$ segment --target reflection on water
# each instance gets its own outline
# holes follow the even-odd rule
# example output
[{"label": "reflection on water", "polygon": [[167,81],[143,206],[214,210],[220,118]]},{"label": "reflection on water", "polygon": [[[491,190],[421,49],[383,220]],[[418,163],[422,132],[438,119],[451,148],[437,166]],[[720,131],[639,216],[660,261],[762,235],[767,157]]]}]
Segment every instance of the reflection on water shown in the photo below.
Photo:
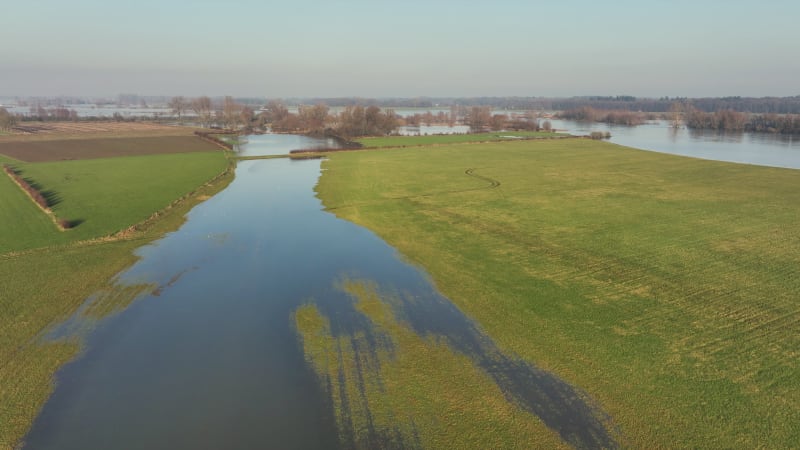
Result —
[{"label": "reflection on water", "polygon": [[721,132],[710,130],[690,130],[683,127],[675,128],[667,121],[658,121],[637,126],[611,125],[596,123],[552,120],[553,127],[578,135],[585,135],[595,131],[609,131],[612,135],[610,142],[641,149],[706,159],[787,168],[800,168],[800,141],[795,136],[767,133],[749,133]]},{"label": "reflection on water", "polygon": [[[336,448],[341,442],[332,401],[307,360],[293,317],[300,307],[312,301],[330,321],[334,333],[368,334],[372,327],[364,315],[355,311],[349,294],[338,287],[343,277],[355,276],[388,291],[404,293],[395,310],[421,336],[433,336],[469,358],[495,382],[510,402],[536,415],[568,442],[585,447],[614,446],[600,416],[582,393],[553,376],[498,350],[476,325],[436,291],[423,272],[400,260],[394,249],[367,230],[325,212],[312,190],[320,173],[319,161],[276,160],[240,161],[234,180],[225,190],[192,210],[182,228],[139,250],[140,261],[119,276],[116,283],[127,309],[95,322],[87,336],[84,354],[57,373],[57,387],[26,438],[27,448],[46,449],[125,448]],[[305,139],[284,135],[268,135],[262,139],[274,139],[281,154]],[[373,333],[372,348],[389,348],[379,333]]]},{"label": "reflection on water", "polygon": [[339,142],[331,138],[320,139],[301,135],[279,134],[265,134],[261,135],[251,135],[244,139],[242,144],[238,145],[236,149],[240,156],[260,156],[288,154],[291,150],[310,149],[335,148],[340,148]]}]

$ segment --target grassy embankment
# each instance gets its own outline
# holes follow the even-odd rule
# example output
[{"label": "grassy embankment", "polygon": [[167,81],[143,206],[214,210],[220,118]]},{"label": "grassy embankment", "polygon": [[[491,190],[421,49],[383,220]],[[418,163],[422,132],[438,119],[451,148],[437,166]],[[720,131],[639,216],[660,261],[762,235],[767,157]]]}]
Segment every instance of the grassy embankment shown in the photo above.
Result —
[{"label": "grassy embankment", "polygon": [[[325,205],[337,215],[370,228],[430,273],[440,290],[480,324],[499,346],[553,372],[589,393],[611,415],[621,434],[624,447],[794,448],[800,445],[800,336],[797,332],[800,315],[800,190],[800,171],[712,162],[634,150],[610,144],[576,139],[444,146],[396,151],[349,152],[330,154],[317,190]],[[400,384],[428,375],[422,368],[400,375]],[[325,327],[310,311],[301,310],[299,318]],[[348,359],[329,350],[324,355],[335,362]],[[307,349],[312,360],[321,360],[319,347]],[[435,370],[448,371],[451,360]]]},{"label": "grassy embankment", "polygon": [[[52,389],[52,375],[64,363],[76,355],[80,346],[75,342],[38,342],[36,338],[46,327],[67,317],[91,294],[102,290],[114,275],[135,261],[133,250],[179,225],[190,208],[226,185],[233,175],[229,173],[208,184],[229,166],[225,154],[208,144],[191,153],[171,154],[168,145],[152,155],[37,163],[25,163],[0,155],[0,163],[6,162],[14,166],[43,189],[52,192],[58,202],[51,207],[58,216],[81,221],[76,228],[60,232],[48,217],[4,174],[0,179],[0,277],[3,281],[0,293],[0,439],[0,449],[12,448],[25,432]],[[137,287],[124,298],[110,298],[100,302],[86,314],[99,315],[114,309],[115,304],[103,304],[130,301],[143,287]],[[88,142],[90,154],[105,149],[105,155],[115,154],[114,140]],[[47,141],[54,151],[61,143],[51,136]],[[138,223],[136,230],[114,235]],[[161,210],[156,221],[151,215]]]},{"label": "grassy embankment", "polygon": [[429,145],[477,142],[508,141],[512,140],[535,139],[541,139],[561,137],[568,137],[567,134],[551,132],[514,131],[510,132],[500,132],[484,133],[437,135],[417,136],[403,136],[369,137],[356,139],[357,142],[368,148],[383,147],[408,147]]}]

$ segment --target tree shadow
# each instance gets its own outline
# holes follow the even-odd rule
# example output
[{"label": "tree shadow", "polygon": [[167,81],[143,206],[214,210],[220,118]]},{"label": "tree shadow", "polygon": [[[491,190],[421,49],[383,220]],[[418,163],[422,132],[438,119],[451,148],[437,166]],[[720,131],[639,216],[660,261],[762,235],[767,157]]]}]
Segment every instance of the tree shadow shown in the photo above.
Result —
[{"label": "tree shadow", "polygon": [[85,222],[85,219],[73,219],[71,220],[65,220],[65,222],[68,226],[66,228],[72,229],[77,227]]},{"label": "tree shadow", "polygon": [[52,190],[41,190],[36,186],[31,186],[37,189],[44,198],[47,204],[47,206],[51,208],[61,203],[62,199],[61,195],[57,192]]}]

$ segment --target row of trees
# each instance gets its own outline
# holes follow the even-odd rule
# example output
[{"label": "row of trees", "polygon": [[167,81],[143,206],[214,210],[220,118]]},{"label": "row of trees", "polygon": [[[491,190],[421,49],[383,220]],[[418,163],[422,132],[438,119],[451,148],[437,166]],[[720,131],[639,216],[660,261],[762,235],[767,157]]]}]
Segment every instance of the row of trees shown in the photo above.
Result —
[{"label": "row of trees", "polygon": [[29,114],[23,120],[42,121],[77,121],[79,118],[77,111],[60,106],[48,108],[46,108],[40,105],[36,105],[29,108]]},{"label": "row of trees", "polygon": [[335,119],[335,131],[339,134],[346,137],[352,137],[382,135],[390,134],[397,126],[397,117],[393,110],[389,109],[384,112],[378,106],[371,106],[365,107],[358,105],[354,106],[349,106],[339,113]]},{"label": "row of trees", "polygon": [[233,97],[229,96],[224,97],[221,102],[214,102],[210,97],[204,96],[190,99],[180,96],[175,96],[168,102],[168,106],[181,123],[185,114],[190,111],[194,113],[194,117],[205,127],[214,126],[219,126],[230,129],[248,128],[252,127],[255,115],[253,109],[236,101]]},{"label": "row of trees", "polygon": [[505,114],[492,114],[492,108],[489,106],[474,106],[469,109],[464,119],[464,123],[469,126],[472,132],[498,131],[503,130],[526,131],[550,131],[552,128],[549,121],[539,122],[539,118],[535,113],[529,112],[518,114],[509,115]]},{"label": "row of trees", "polygon": [[624,110],[602,110],[587,106],[568,110],[558,113],[558,117],[569,120],[598,122],[602,122],[610,124],[629,125],[639,125],[649,120],[658,119],[657,115]]},{"label": "row of trees", "polygon": [[753,116],[749,119],[745,129],[748,131],[763,132],[768,132],[784,134],[800,134],[800,115],[788,115],[767,114],[763,115],[757,115]]},{"label": "row of trees", "polygon": [[289,111],[287,107],[278,101],[271,101],[258,116],[259,121],[270,125],[272,130],[280,132],[296,132],[317,133],[332,132],[341,136],[351,138],[370,135],[381,135],[390,134],[398,125],[398,118],[393,110],[382,111],[379,107],[373,105],[365,107],[360,105],[348,106],[338,114],[332,114],[326,104],[319,104],[311,106],[300,106],[296,114]]},{"label": "row of trees", "polygon": [[17,117],[9,112],[7,109],[0,107],[0,130],[5,131],[10,131],[12,127],[16,125],[17,121]]},{"label": "row of trees", "polygon": [[690,108],[686,111],[684,120],[687,127],[693,129],[708,129],[724,131],[744,131],[748,118],[746,114],[729,109],[709,113],[694,108]]},{"label": "row of trees", "polygon": [[785,134],[800,134],[800,115],[788,115],[766,114],[750,115],[728,109],[709,113],[690,108],[685,114],[685,122],[687,127],[693,129],[706,129],[722,131],[738,131],[767,132]]}]

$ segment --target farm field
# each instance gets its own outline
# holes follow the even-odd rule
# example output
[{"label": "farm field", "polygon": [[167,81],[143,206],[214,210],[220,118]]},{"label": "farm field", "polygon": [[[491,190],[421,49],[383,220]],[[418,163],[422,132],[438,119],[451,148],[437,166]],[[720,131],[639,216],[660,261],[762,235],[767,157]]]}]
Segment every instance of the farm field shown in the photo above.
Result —
[{"label": "farm field", "polygon": [[[797,363],[800,339],[797,333],[800,316],[800,212],[799,171],[691,159],[636,150],[591,140],[571,139],[442,146],[388,151],[331,153],[316,191],[327,208],[335,214],[371,229],[432,276],[438,288],[479,325],[502,348],[552,372],[585,391],[609,413],[624,447],[794,448],[800,445],[800,368]],[[312,311],[302,310],[298,317],[300,331],[325,329]],[[306,350],[314,357],[322,345],[317,337]]]},{"label": "farm field", "polygon": [[140,122],[121,122],[100,121],[96,122],[23,122],[13,127],[13,132],[4,132],[7,136],[17,138],[21,136],[30,139],[34,138],[51,139],[62,139],[69,136],[82,137],[89,135],[104,134],[117,137],[135,135],[191,135],[195,128],[170,126],[156,123]]},{"label": "farm field", "polygon": [[515,131],[511,132],[504,132],[461,134],[417,136],[404,136],[370,137],[355,139],[365,147],[371,148],[380,147],[407,147],[427,145],[460,143],[473,142],[504,141],[526,139],[568,137],[564,133],[522,131]]},{"label": "farm field", "polygon": [[0,141],[0,154],[25,162],[40,162],[66,160],[75,160],[129,156],[136,156],[156,154],[165,154],[207,152],[218,150],[214,145],[192,136],[142,136],[138,137],[104,137],[46,140],[45,139]]},{"label": "farm field", "polygon": [[[51,207],[57,216],[73,221],[78,225],[66,231],[59,231],[51,220],[4,173],[0,179],[0,276],[3,281],[0,293],[0,395],[0,449],[12,448],[25,432],[52,389],[52,374],[65,362],[71,359],[79,350],[79,343],[39,343],[36,338],[44,329],[68,316],[91,294],[102,288],[115,274],[135,261],[133,250],[179,225],[190,208],[223,187],[233,177],[227,170],[229,163],[223,151],[196,138],[189,137],[205,145],[207,151],[181,152],[180,146],[174,147],[175,153],[167,153],[169,148],[161,147],[161,154],[39,163],[21,162],[0,154],[0,162],[9,164],[41,188],[52,201]],[[106,154],[113,154],[116,140],[103,138],[92,144]],[[56,150],[59,146],[59,140],[48,143]],[[114,310],[111,304],[105,312]],[[124,229],[126,233],[113,235]],[[157,221],[152,217],[159,212]]]}]

